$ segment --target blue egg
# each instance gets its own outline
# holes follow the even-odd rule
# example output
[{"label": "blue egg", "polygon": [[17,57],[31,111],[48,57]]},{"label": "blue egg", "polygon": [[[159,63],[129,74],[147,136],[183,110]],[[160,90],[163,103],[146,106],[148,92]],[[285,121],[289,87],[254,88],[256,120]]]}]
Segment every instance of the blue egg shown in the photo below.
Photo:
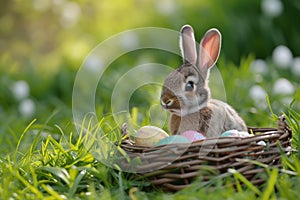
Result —
[{"label": "blue egg", "polygon": [[244,131],[233,130],[229,130],[225,132],[220,135],[220,137],[239,137],[241,138],[253,136],[253,135],[249,133]]},{"label": "blue egg", "polygon": [[171,144],[186,143],[190,143],[189,139],[186,138],[186,137],[179,135],[172,135],[174,136],[167,137],[159,141],[156,145],[157,146]]},{"label": "blue egg", "polygon": [[238,131],[233,129],[234,130],[229,130],[224,132],[219,136],[221,137],[233,137],[237,136],[239,132]]}]

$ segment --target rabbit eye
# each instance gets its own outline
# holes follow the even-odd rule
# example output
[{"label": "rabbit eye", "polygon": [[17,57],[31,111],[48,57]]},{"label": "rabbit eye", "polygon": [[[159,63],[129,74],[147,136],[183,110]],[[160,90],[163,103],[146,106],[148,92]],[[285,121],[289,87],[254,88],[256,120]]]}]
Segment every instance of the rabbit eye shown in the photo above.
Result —
[{"label": "rabbit eye", "polygon": [[194,82],[190,81],[188,81],[185,86],[185,90],[188,91],[193,91],[195,86],[194,87]]}]

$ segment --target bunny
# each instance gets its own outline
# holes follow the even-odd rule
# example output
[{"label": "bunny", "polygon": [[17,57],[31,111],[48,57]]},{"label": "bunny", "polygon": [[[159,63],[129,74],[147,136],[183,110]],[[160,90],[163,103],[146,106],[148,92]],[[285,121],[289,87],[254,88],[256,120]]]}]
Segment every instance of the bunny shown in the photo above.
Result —
[{"label": "bunny", "polygon": [[216,29],[212,29],[208,30],[202,39],[199,48],[199,54],[197,60],[197,54],[193,28],[189,25],[184,25],[181,30],[180,43],[181,52],[183,59],[183,64],[167,76],[164,82],[160,99],[162,107],[171,113],[169,127],[170,133],[174,135],[182,133],[189,130],[194,130],[200,132],[208,138],[218,137],[222,133],[228,130],[235,129],[241,131],[248,131],[245,123],[233,108],[224,102],[217,100],[211,98],[210,91],[208,84],[208,79],[210,70],[215,64],[219,56],[221,45],[221,33]]}]

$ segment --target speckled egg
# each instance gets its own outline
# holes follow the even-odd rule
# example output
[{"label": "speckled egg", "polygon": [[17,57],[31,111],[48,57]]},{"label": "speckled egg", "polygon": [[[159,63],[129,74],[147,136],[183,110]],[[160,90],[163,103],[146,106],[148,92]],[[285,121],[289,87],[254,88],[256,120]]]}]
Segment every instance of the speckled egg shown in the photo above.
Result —
[{"label": "speckled egg", "polygon": [[207,139],[206,138],[204,135],[196,131],[190,130],[188,131],[183,132],[185,133],[180,134],[185,137],[190,141],[193,142],[203,140]]},{"label": "speckled egg", "polygon": [[159,141],[167,137],[168,137],[168,135],[165,131],[160,128],[153,126],[142,126],[137,132],[135,136],[135,143],[137,146],[141,146],[152,147],[156,145]]},{"label": "speckled egg", "polygon": [[179,135],[172,135],[174,136],[167,137],[159,141],[156,145],[157,146],[171,144],[186,143],[190,143],[190,142],[186,137]]}]

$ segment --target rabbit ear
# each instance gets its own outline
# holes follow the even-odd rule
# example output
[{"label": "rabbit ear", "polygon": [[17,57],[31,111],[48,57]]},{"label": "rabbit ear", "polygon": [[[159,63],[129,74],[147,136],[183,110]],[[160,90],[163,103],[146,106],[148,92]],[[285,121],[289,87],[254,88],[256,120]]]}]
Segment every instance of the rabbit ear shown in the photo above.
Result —
[{"label": "rabbit ear", "polygon": [[181,28],[181,30],[180,45],[182,57],[184,62],[188,62],[194,65],[196,64],[197,58],[196,46],[195,41],[193,28],[190,25],[186,25]]},{"label": "rabbit ear", "polygon": [[221,36],[220,32],[216,29],[212,29],[208,30],[201,41],[199,52],[199,68],[204,71],[208,71],[216,62],[218,58],[220,52],[221,46]]}]

